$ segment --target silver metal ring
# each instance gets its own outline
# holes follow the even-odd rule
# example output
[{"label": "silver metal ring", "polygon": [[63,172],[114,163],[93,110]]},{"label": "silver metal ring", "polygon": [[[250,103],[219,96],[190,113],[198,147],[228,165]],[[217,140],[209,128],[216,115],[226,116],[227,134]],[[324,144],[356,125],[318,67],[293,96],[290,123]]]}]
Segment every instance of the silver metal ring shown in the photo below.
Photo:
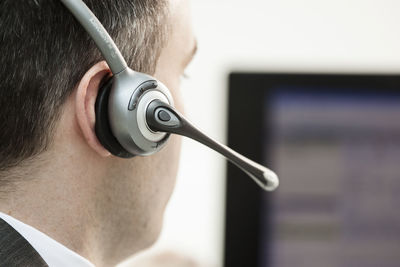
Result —
[{"label": "silver metal ring", "polygon": [[155,100],[160,100],[166,103],[170,104],[167,97],[162,93],[161,92],[156,90],[153,90],[148,92],[141,96],[138,102],[139,103],[137,109],[137,121],[139,129],[142,135],[148,140],[154,142],[158,142],[162,140],[166,135],[166,133],[156,132],[152,131],[148,125],[146,121],[146,114],[147,108],[150,103]]}]

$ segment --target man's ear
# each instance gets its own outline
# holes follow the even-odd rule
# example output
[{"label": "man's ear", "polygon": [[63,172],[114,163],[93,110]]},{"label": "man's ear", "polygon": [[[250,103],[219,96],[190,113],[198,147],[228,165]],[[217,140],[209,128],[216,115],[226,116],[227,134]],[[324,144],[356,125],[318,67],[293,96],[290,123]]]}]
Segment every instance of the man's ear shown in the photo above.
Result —
[{"label": "man's ear", "polygon": [[86,73],[80,81],[76,89],[75,104],[76,119],[83,136],[89,146],[97,153],[101,156],[106,157],[112,154],[102,146],[97,137],[95,131],[95,104],[101,82],[108,76],[110,76],[111,72],[106,62],[102,61],[91,67]]}]

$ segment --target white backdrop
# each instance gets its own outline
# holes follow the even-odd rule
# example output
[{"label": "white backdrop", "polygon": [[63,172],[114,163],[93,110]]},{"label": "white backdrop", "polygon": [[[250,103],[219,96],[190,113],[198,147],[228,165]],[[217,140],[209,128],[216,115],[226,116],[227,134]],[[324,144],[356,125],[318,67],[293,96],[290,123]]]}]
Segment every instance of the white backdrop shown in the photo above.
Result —
[{"label": "white backdrop", "polygon": [[[189,68],[188,73],[191,78],[183,83],[184,100],[186,105],[186,114],[200,128],[218,140],[225,142],[226,136],[227,75],[233,70],[254,71],[371,72],[400,73],[400,1],[395,0],[211,0],[192,0],[194,28],[199,42],[199,53]],[[159,241],[147,254],[170,249],[181,252],[216,267],[222,266],[223,244],[225,165],[224,159],[210,150],[192,141],[184,141],[181,165],[176,190],[167,209],[163,232]]]}]

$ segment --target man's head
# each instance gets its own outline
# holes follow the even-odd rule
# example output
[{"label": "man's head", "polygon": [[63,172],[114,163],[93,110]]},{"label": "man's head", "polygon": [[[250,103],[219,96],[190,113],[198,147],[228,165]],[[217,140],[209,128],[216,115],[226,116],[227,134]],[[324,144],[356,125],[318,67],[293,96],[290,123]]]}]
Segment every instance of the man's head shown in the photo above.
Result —
[{"label": "man's head", "polygon": [[[23,1],[3,0],[0,4],[0,17],[0,45],[2,52],[0,59],[0,120],[2,124],[0,136],[0,184],[5,192],[3,196],[11,205],[2,206],[27,219],[36,227],[95,261],[114,263],[122,258],[151,244],[159,234],[163,212],[174,185],[179,155],[179,139],[174,137],[162,151],[150,157],[138,157],[128,160],[113,157],[98,141],[94,131],[94,104],[101,81],[110,74],[110,70],[88,35],[63,6],[60,1],[30,0]],[[191,31],[186,0],[87,0],[85,2],[109,32],[132,69],[153,75],[169,87],[173,95],[177,108],[181,108],[179,89],[180,78],[193,53],[195,42]],[[59,233],[56,228],[46,226],[32,214],[24,214],[23,210],[33,211],[39,208],[48,225],[56,224],[67,233]],[[84,244],[77,240],[77,231],[88,241]],[[32,198],[30,204],[19,204],[25,198]]]},{"label": "man's head", "polygon": [[[0,42],[2,54],[0,60],[0,103],[3,108],[0,114],[2,129],[0,139],[0,170],[6,170],[35,155],[46,149],[51,140],[52,128],[60,114],[63,104],[85,72],[92,66],[103,59],[90,37],[74,19],[59,1],[32,0],[26,1],[3,0],[0,4],[1,13],[0,28]],[[158,58],[166,42],[168,27],[168,1],[128,0],[115,1],[105,0],[87,0],[86,3],[99,18],[114,39],[128,63],[134,70],[154,74]]]}]

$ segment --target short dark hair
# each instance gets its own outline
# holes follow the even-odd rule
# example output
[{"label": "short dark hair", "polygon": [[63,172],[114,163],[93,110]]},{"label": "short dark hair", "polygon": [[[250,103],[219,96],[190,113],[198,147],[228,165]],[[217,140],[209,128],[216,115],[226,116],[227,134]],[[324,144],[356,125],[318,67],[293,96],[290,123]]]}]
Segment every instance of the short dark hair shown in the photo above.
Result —
[{"label": "short dark hair", "polygon": [[[63,104],[83,75],[90,67],[103,59],[90,37],[61,3],[57,0],[0,0],[0,7],[0,124],[0,178],[2,173],[46,150],[51,142],[53,130],[60,115]],[[86,0],[84,1],[103,24],[117,44],[130,67],[138,71],[154,74],[156,63],[166,39],[168,10],[166,0]]]}]

